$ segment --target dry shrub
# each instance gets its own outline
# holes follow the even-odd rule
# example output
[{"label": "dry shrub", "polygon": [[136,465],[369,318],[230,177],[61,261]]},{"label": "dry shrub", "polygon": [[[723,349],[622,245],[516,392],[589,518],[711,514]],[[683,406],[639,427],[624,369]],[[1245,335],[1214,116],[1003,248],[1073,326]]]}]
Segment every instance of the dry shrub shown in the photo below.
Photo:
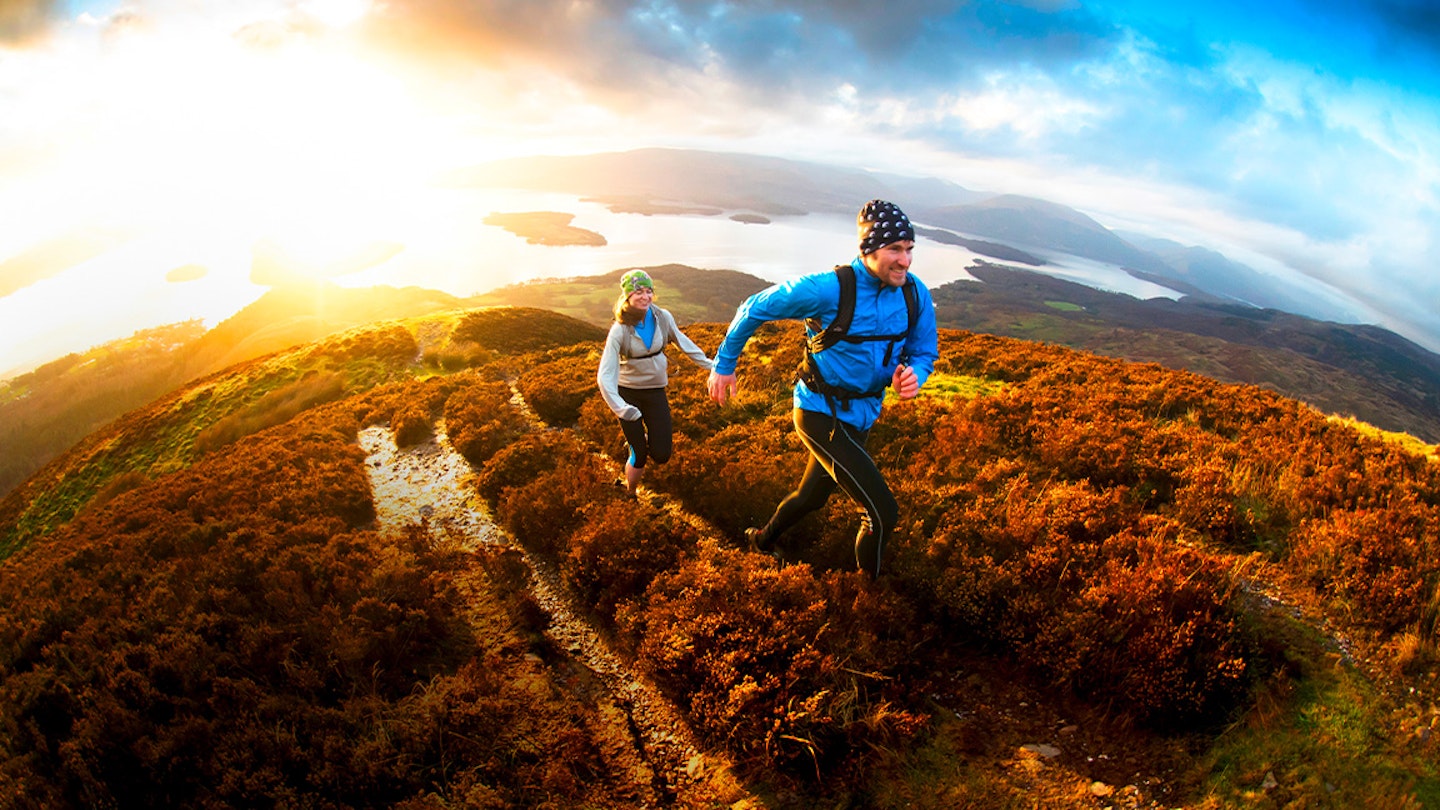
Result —
[{"label": "dry shrub", "polygon": [[1344,510],[1333,512],[1328,518],[1305,521],[1296,534],[1291,558],[1317,589],[1332,600],[1333,607],[1354,622],[1389,634],[1421,622],[1440,579],[1440,539],[1435,507],[1407,498],[1387,509]]},{"label": "dry shrub", "polygon": [[396,325],[386,327],[364,328],[343,334],[337,338],[331,338],[315,347],[328,356],[346,360],[367,359],[389,361],[410,362],[416,358],[419,349],[412,334],[405,326]]},{"label": "dry shrub", "polygon": [[149,482],[149,478],[145,473],[138,471],[127,471],[114,476],[102,487],[97,492],[86,505],[86,509],[95,509],[101,507],[120,495],[135,489]]},{"label": "dry shrub", "polygon": [[1161,727],[1221,718],[1237,704],[1248,683],[1250,650],[1236,620],[1238,613],[1225,573],[1207,558],[1176,546],[1173,529],[1158,523],[1149,534],[1125,532],[1108,539],[1101,545],[1102,562],[1059,609],[1037,622],[1035,635],[1020,645],[1021,658],[1089,700],[1112,706],[1143,723]]},{"label": "dry shrub", "polygon": [[1238,496],[1232,490],[1230,469],[1221,459],[1207,459],[1188,466],[1180,476],[1180,482],[1174,493],[1173,501],[1174,515],[1176,519],[1215,541],[1228,546],[1239,546],[1253,535],[1242,512],[1237,506]]},{"label": "dry shrub", "polygon": [[724,746],[744,766],[818,778],[852,769],[871,745],[887,744],[918,732],[925,719],[894,707],[871,685],[878,680],[853,666],[848,638],[832,633],[832,608],[825,585],[811,576],[806,566],[771,567],[759,556],[719,548],[656,578],[644,603],[623,603],[617,614],[617,627],[640,661],[668,691],[678,696],[699,732],[713,744]]},{"label": "dry shrub", "polygon": [[[617,418],[597,392],[594,397],[588,398],[581,404],[577,421],[574,427],[574,432],[598,448],[607,456],[618,463],[623,463],[628,454],[627,445]],[[680,424],[675,424],[677,438],[681,435]],[[672,413],[678,413],[672,406]]]},{"label": "dry shrub", "polygon": [[1084,482],[1036,485],[1022,474],[969,490],[950,490],[949,508],[928,543],[902,550],[897,569],[909,585],[928,596],[931,606],[959,639],[972,638],[1015,651],[1021,660],[1046,679],[1143,722],[1167,726],[1208,720],[1233,707],[1247,684],[1250,649],[1236,622],[1239,606],[1232,601],[1228,574],[1209,558],[1179,546],[1180,528],[1162,519],[1139,514],[1118,489],[1096,490]]},{"label": "dry shrub", "polygon": [[484,466],[477,479],[477,489],[484,499],[493,506],[497,505],[505,491],[532,483],[558,467],[567,466],[575,460],[583,458],[589,452],[570,432],[541,431],[526,434],[497,451]]},{"label": "dry shrub", "polygon": [[646,480],[649,485],[678,499],[689,509],[704,516],[726,534],[737,537],[746,527],[763,525],[778,504],[799,481],[809,455],[794,433],[788,412],[784,417],[774,415],[756,423],[732,425],[703,442],[692,441],[684,436],[676,436],[674,455],[661,474]]},{"label": "dry shrub", "polygon": [[511,391],[506,383],[477,380],[456,389],[445,402],[444,411],[447,433],[454,448],[472,464],[478,466],[484,465],[492,456],[526,433],[530,428],[524,416],[511,402]]},{"label": "dry shrub", "polygon": [[575,425],[580,416],[581,407],[589,400],[599,398],[595,375],[600,358],[598,347],[581,345],[570,348],[551,350],[541,359],[534,360],[520,375],[517,381],[517,387],[533,411],[551,426],[563,427]]},{"label": "dry shrub", "polygon": [[429,349],[423,352],[422,362],[426,367],[443,372],[455,372],[484,365],[492,361],[497,357],[497,353],[478,346],[461,343],[453,343],[446,347]]},{"label": "dry shrub", "polygon": [[452,333],[452,341],[475,343],[492,350],[504,353],[525,353],[577,344],[604,341],[606,331],[600,327],[549,310],[524,307],[495,307],[472,311],[464,316]]},{"label": "dry shrub", "polygon": [[[606,504],[622,497],[625,491],[618,483],[613,470],[587,450],[570,453],[556,453],[554,467],[539,470],[533,479],[499,489],[495,514],[497,520],[528,548],[553,557],[568,543],[570,537],[584,522],[588,511],[602,509]],[[494,476],[482,475],[481,488],[493,487],[498,479],[516,477],[517,468],[513,467]],[[536,470],[535,466],[511,453],[503,461],[518,461],[520,470]]]},{"label": "dry shrub", "polygon": [[422,382],[398,385],[399,392],[394,398],[397,402],[389,420],[398,446],[407,447],[427,441],[432,437],[435,417],[443,412],[444,405],[459,383],[453,378],[432,378]]},{"label": "dry shrub", "polygon": [[300,413],[317,405],[336,400],[344,394],[344,377],[337,373],[309,372],[300,379],[263,395],[250,406],[224,417],[198,434],[195,440],[195,447],[198,453],[208,453],[269,427],[284,423]]},{"label": "dry shrub", "polygon": [[422,443],[433,436],[433,424],[430,412],[422,403],[410,401],[398,408],[390,420],[396,445],[403,448]]},{"label": "dry shrub", "polygon": [[1410,629],[1397,634],[1391,642],[1390,658],[1392,667],[1396,674],[1406,677],[1415,677],[1434,670],[1440,662],[1440,650],[1437,646],[1434,636],[1415,629]]},{"label": "dry shrub", "polygon": [[655,577],[673,566],[680,556],[696,544],[695,531],[689,526],[666,511],[628,500],[612,502],[597,510],[571,538],[561,561],[561,572],[585,604],[592,605],[596,613],[608,621],[612,620],[617,604],[640,595]]}]

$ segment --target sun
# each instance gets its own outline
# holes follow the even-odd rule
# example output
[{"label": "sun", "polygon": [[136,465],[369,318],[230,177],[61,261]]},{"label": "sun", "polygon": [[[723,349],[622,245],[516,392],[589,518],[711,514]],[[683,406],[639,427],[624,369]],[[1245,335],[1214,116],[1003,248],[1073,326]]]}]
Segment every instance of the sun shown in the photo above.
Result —
[{"label": "sun", "polygon": [[[25,205],[30,233],[58,232],[77,220],[97,220],[138,233],[226,233],[285,245],[286,255],[305,256],[308,267],[347,267],[349,257],[378,240],[396,241],[395,226],[411,217],[416,197],[460,150],[444,117],[421,102],[400,72],[345,40],[303,31],[292,36],[210,36],[194,30],[166,28],[129,32],[96,53],[56,61],[68,70],[35,72],[50,77],[49,98],[84,100],[34,111],[54,115],[49,128],[66,132],[31,186],[56,190],[51,205]],[[333,25],[355,20],[370,7],[366,0],[313,0],[303,9]],[[78,192],[61,199],[60,188]]]}]

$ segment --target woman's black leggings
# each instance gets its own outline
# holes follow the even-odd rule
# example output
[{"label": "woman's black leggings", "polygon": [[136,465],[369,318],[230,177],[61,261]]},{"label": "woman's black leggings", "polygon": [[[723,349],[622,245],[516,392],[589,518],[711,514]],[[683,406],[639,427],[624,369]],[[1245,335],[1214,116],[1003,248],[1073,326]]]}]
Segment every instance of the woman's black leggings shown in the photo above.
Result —
[{"label": "woman's black leggings", "polygon": [[799,485],[779,505],[763,532],[761,544],[767,546],[807,514],[823,506],[838,484],[864,511],[855,544],[856,565],[873,578],[879,575],[883,552],[890,533],[898,518],[899,508],[891,490],[865,448],[868,432],[838,421],[828,414],[796,409],[793,413],[794,423],[798,434],[812,454]]},{"label": "woman's black leggings", "polygon": [[666,463],[671,456],[673,447],[672,428],[672,418],[665,388],[639,389],[622,387],[616,387],[622,399],[640,410],[641,418],[631,421],[619,420],[624,435],[630,448],[629,464],[636,469],[643,469],[648,458],[652,458],[658,463]]}]

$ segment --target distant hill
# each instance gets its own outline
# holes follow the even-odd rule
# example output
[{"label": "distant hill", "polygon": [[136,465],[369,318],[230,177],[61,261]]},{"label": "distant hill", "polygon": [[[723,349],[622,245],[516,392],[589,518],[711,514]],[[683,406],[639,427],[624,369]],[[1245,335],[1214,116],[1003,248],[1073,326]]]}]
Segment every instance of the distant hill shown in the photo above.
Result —
[{"label": "distant hill", "polygon": [[1024,247],[1044,248],[1150,273],[1163,274],[1167,269],[1163,261],[1123,240],[1091,218],[1071,208],[1034,198],[1005,194],[967,205],[927,208],[914,216],[934,225]]},{"label": "distant hill", "polygon": [[[730,270],[704,270],[678,264],[644,267],[653,277],[657,290],[655,302],[675,316],[680,325],[702,321],[729,322],[738,304],[751,294],[767,287],[769,283],[752,275]],[[585,276],[562,279],[543,279],[507,286],[469,299],[470,304],[541,307],[605,326],[613,321],[613,310],[619,294],[619,280],[629,267],[594,276]]]},{"label": "distant hill", "polygon": [[192,380],[234,364],[297,345],[309,343],[333,333],[362,324],[460,307],[462,300],[440,292],[415,288],[380,287],[351,289],[324,282],[274,288],[244,309],[207,331],[197,321],[150,330],[48,363],[29,373],[0,382],[0,493],[5,493],[66,448],[119,415],[147,403]]},{"label": "distant hill", "polygon": [[523,157],[485,163],[452,173],[447,181],[458,186],[509,187],[575,194],[640,210],[636,203],[658,205],[681,203],[780,216],[820,212],[852,214],[868,198],[897,196],[897,192],[925,207],[969,202],[989,196],[934,178],[908,178],[763,156],[656,148],[595,155]]}]

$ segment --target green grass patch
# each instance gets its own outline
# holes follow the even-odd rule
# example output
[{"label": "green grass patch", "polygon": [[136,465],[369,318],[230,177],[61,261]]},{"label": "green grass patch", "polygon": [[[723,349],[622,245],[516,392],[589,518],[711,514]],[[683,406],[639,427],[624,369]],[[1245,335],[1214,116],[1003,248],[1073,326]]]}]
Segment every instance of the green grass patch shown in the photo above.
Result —
[{"label": "green grass patch", "polygon": [[1051,300],[1044,301],[1045,306],[1061,311],[1068,312],[1077,312],[1084,311],[1084,307],[1070,302]]},{"label": "green grass patch", "polygon": [[1394,705],[1350,663],[1325,648],[1323,640],[1312,631],[1293,626],[1281,632],[1293,643],[1285,648],[1294,676],[1277,676],[1257,692],[1257,698],[1247,715],[1215,739],[1206,756],[1197,759],[1199,780],[1213,808],[1288,807],[1356,807],[1401,808],[1435,807],[1440,795],[1440,769],[1393,729]]},{"label": "green grass patch", "polygon": [[[931,375],[921,391],[921,395],[941,399],[951,399],[955,398],[972,399],[998,393],[1004,386],[1003,382],[975,376],[937,372]],[[894,398],[893,391],[887,394],[887,398]]]},{"label": "green grass patch", "polygon": [[1352,417],[1345,417],[1330,415],[1329,420],[1352,428],[1363,435],[1379,439],[1399,446],[1408,452],[1433,458],[1440,458],[1440,445],[1431,445],[1416,437],[1407,433],[1387,431]]}]

